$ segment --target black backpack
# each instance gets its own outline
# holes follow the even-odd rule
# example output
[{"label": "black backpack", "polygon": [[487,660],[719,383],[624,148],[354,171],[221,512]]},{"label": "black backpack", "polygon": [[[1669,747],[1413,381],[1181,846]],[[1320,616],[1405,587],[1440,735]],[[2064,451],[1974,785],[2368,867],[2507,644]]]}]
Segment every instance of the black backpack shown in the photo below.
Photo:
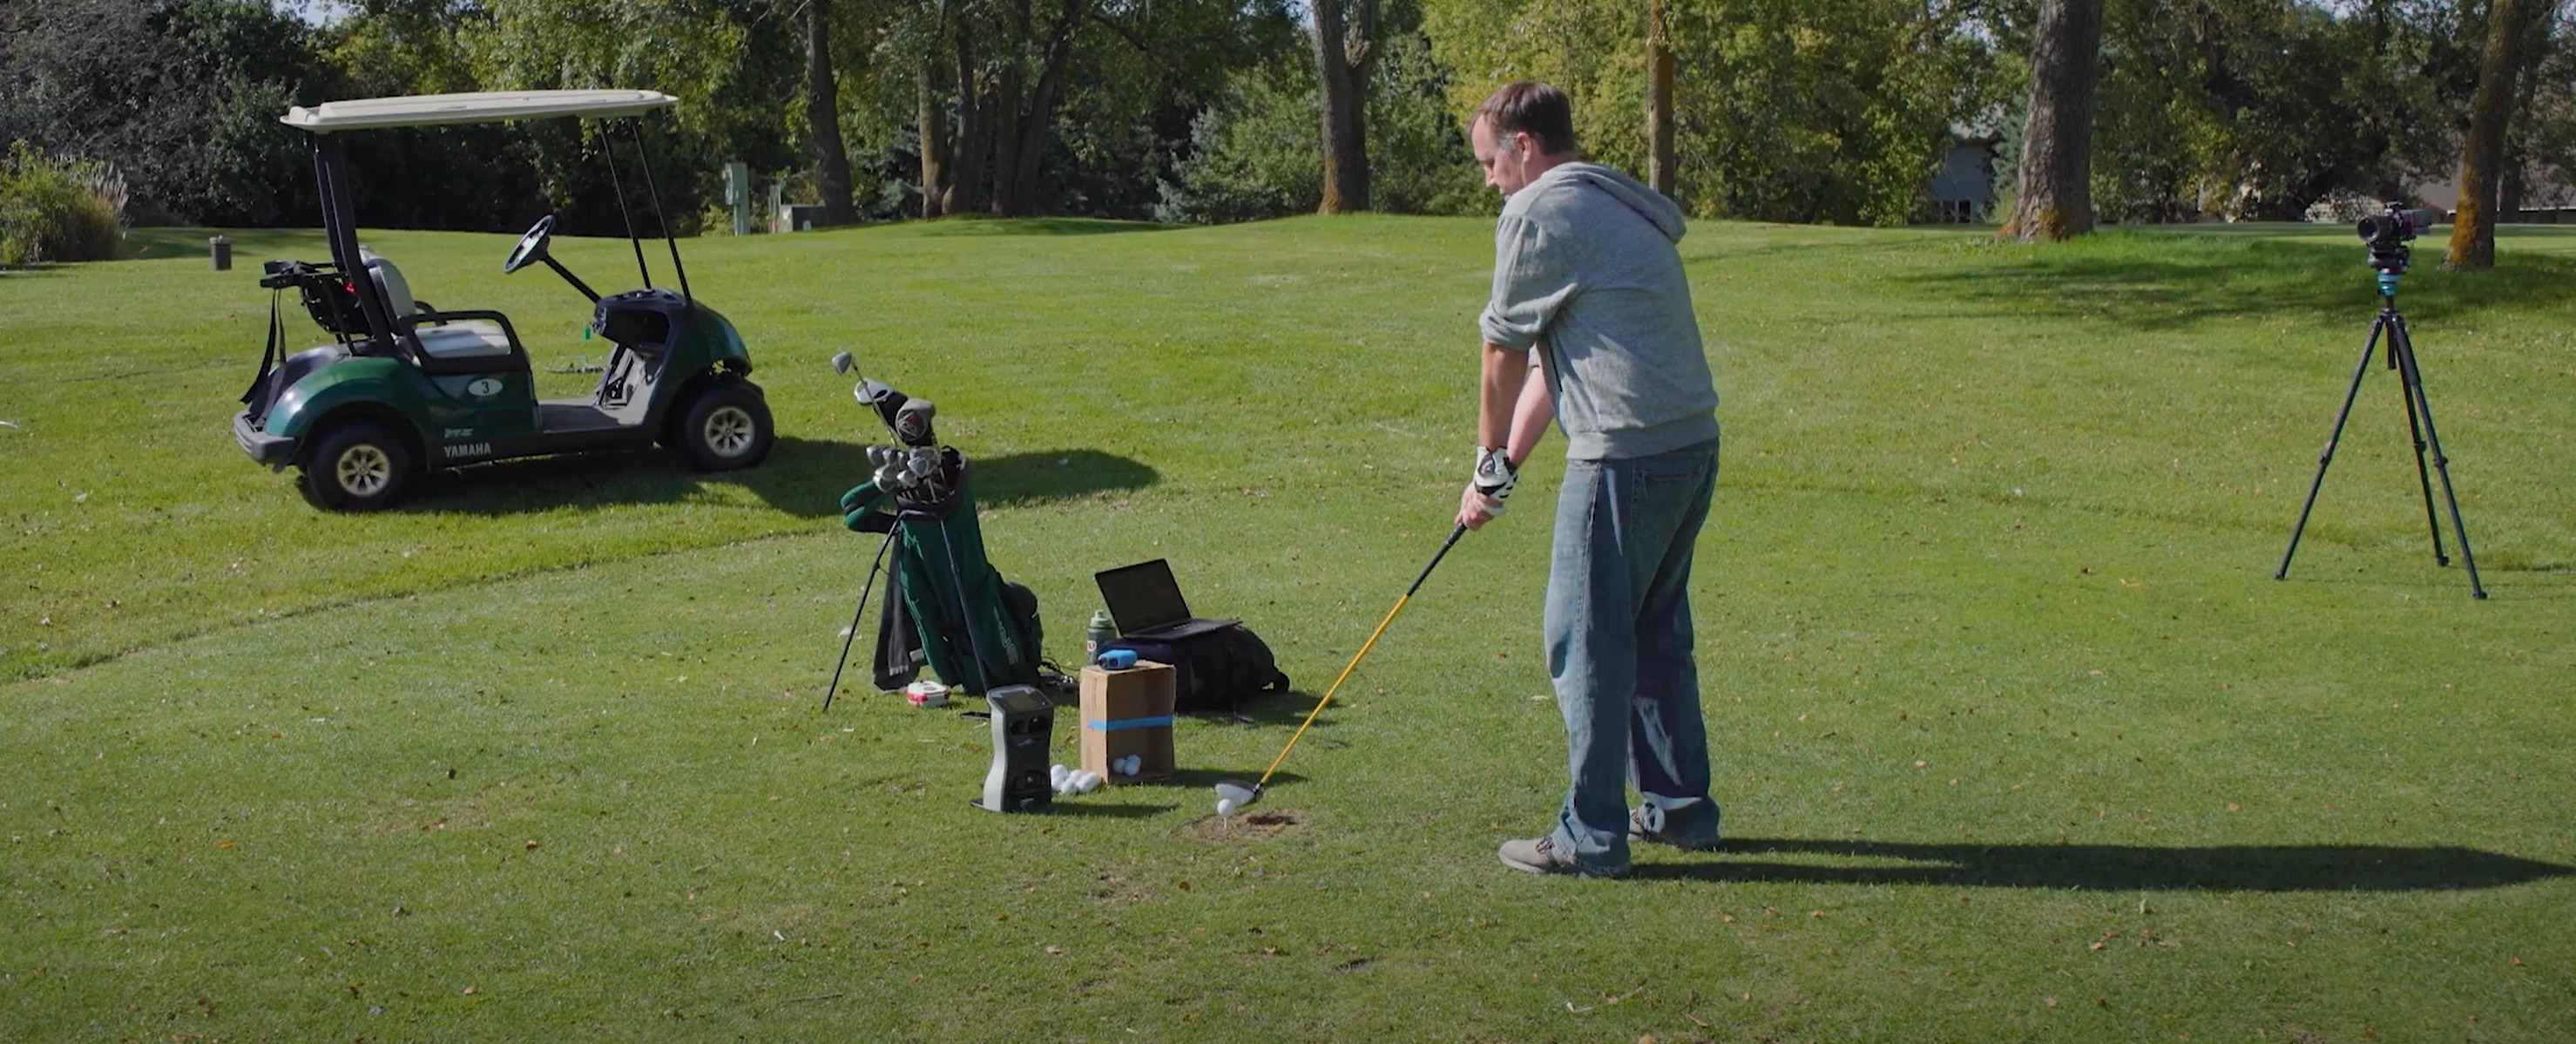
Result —
[{"label": "black backpack", "polygon": [[1140,635],[1124,637],[1110,643],[1105,649],[1132,649],[1140,659],[1168,664],[1175,669],[1175,711],[1185,713],[1237,709],[1245,701],[1268,693],[1288,691],[1290,679],[1277,669],[1274,655],[1266,643],[1248,628],[1238,623],[1174,641]]}]

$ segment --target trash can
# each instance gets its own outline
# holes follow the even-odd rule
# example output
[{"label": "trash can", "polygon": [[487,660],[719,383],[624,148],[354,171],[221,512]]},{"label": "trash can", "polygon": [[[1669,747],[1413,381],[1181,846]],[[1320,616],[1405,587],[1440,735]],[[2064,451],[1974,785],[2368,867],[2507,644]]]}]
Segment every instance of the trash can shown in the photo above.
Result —
[{"label": "trash can", "polygon": [[219,272],[231,270],[232,264],[232,244],[227,236],[218,235],[209,238],[209,245],[212,269]]}]

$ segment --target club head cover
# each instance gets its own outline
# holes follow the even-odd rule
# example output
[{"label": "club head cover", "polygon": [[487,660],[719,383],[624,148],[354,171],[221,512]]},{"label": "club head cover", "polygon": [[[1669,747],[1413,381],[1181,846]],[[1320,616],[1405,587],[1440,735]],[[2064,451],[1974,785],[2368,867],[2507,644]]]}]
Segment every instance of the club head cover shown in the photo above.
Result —
[{"label": "club head cover", "polygon": [[908,446],[925,447],[936,445],[932,424],[936,411],[935,404],[928,400],[912,399],[903,403],[894,413],[893,426],[898,440]]}]

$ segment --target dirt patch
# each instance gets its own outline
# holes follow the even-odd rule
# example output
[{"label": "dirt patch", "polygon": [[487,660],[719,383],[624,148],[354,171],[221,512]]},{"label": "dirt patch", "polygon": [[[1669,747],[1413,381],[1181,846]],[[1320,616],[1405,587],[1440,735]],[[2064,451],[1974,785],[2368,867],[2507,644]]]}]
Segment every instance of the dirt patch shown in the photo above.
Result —
[{"label": "dirt patch", "polygon": [[1211,842],[1237,842],[1266,840],[1303,827],[1303,816],[1292,810],[1262,810],[1233,816],[1205,815],[1181,828],[1180,834],[1200,840]]}]

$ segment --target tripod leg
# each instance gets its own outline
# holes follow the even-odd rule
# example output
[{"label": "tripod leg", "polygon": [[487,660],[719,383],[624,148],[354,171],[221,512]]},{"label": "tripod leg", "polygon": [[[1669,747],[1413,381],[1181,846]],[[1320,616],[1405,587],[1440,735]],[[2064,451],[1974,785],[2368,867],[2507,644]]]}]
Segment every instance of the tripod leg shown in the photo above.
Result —
[{"label": "tripod leg", "polygon": [[2400,370],[2400,386],[2418,470],[2419,483],[2433,550],[2438,566],[2447,566],[2448,562],[2439,533],[2439,527],[2426,461],[2427,443],[2418,407],[2419,386],[2411,378],[2411,343],[2406,336],[2402,317],[2394,320],[2390,340],[2390,359],[2392,367]]},{"label": "tripod leg", "polygon": [[2440,478],[2445,501],[2454,526],[2454,536],[2462,551],[2464,565],[2472,586],[2473,597],[2482,600],[2487,597],[2478,574],[2447,467],[2447,458],[2441,447],[2430,410],[2429,399],[2424,392],[2419,369],[2401,317],[2395,317],[2392,324],[2391,350],[2400,361],[2401,379],[2409,391],[2413,408],[2420,413],[2424,435],[2431,450],[2433,466]]},{"label": "tripod leg", "polygon": [[2376,352],[2382,333],[2390,324],[2390,316],[2384,312],[2375,319],[2327,443],[2321,453],[2318,469],[2283,558],[2275,574],[2275,579],[2284,579],[2316,500],[2327,469],[2330,464],[2358,393],[2361,382]]}]

